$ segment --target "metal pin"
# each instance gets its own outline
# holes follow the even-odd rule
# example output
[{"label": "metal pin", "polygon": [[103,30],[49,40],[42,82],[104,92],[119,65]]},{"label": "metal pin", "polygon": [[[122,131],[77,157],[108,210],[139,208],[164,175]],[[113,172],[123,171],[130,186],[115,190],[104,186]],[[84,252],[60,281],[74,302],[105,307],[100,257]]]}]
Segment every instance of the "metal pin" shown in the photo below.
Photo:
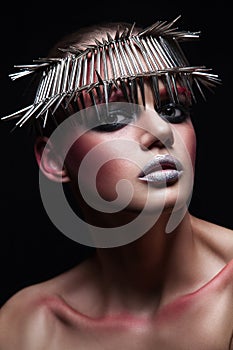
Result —
[{"label": "metal pin", "polygon": [[141,95],[144,108],[145,108],[146,103],[145,98],[144,82],[144,79],[141,77],[139,77],[138,80],[138,82],[140,90]]},{"label": "metal pin", "polygon": [[143,70],[143,72],[145,72],[149,70],[150,71],[152,71],[152,66],[149,60],[147,55],[147,51],[145,49],[143,43],[144,45],[143,39],[139,40],[139,38],[135,38],[135,42],[139,48],[144,58],[144,62],[146,63],[146,67]]},{"label": "metal pin", "polygon": [[40,101],[37,105],[33,105],[31,109],[26,112],[22,118],[17,122],[16,121],[16,126],[18,126],[19,124],[20,127],[23,126],[23,125],[32,115],[33,114],[40,108],[43,103],[43,101]]},{"label": "metal pin", "polygon": [[113,75],[113,79],[115,86],[117,86],[116,82],[117,76],[117,71],[114,58],[112,47],[111,45],[108,46],[109,58],[112,70]]},{"label": "metal pin", "polygon": [[[33,104],[1,119],[19,118],[17,125],[23,125],[32,117],[37,120],[40,116],[45,128],[49,114],[51,118],[60,105],[68,113],[72,112],[74,108],[79,110],[79,103],[85,109],[84,93],[88,93],[94,106],[96,105],[96,95],[100,103],[105,101],[107,110],[109,98],[114,88],[121,88],[126,100],[138,103],[138,88],[139,88],[144,108],[146,103],[144,87],[145,79],[149,77],[156,105],[160,106],[159,79],[163,81],[171,101],[178,101],[177,83],[179,83],[190,91],[192,99],[196,101],[193,89],[193,85],[197,87],[204,100],[205,98],[202,86],[210,90],[221,82],[217,75],[211,74],[205,66],[190,66],[180,46],[180,42],[198,38],[200,32],[181,31],[174,27],[174,23],[181,17],[179,16],[172,21],[158,21],[133,36],[135,22],[130,28],[126,27],[120,32],[119,27],[113,37],[106,32],[107,39],[98,40],[94,39],[95,44],[86,46],[85,50],[80,50],[73,46],[58,49],[68,54],[63,58],[54,57],[34,59],[33,64],[15,66],[19,71],[8,76],[13,80],[32,74],[40,79]],[[73,108],[69,110],[69,103],[73,103]],[[51,114],[50,108],[55,105]]]},{"label": "metal pin", "polygon": [[125,76],[125,72],[124,69],[120,55],[116,42],[116,41],[113,42],[114,48],[114,52],[116,56],[116,61],[118,65],[118,70],[120,71],[120,75],[123,76]]},{"label": "metal pin", "polygon": [[150,78],[152,87],[153,94],[155,102],[155,107],[160,108],[161,102],[160,96],[159,89],[158,77],[156,75],[152,75]]},{"label": "metal pin", "polygon": [[118,43],[122,59],[122,62],[125,68],[126,75],[131,76],[133,76],[134,73],[131,66],[130,61],[128,58],[128,56],[125,51],[121,42],[120,40]]},{"label": "metal pin", "polygon": [[159,39],[153,37],[152,39],[152,36],[150,41],[151,43],[151,47],[158,62],[160,67],[160,69],[164,69],[166,67],[171,67],[176,65],[175,62],[173,64],[170,58],[166,53],[161,44]]},{"label": "metal pin", "polygon": [[172,102],[175,103],[175,100],[173,90],[172,82],[170,78],[170,74],[168,73],[166,73],[162,76],[166,79],[163,79],[163,82],[165,86],[169,96]]},{"label": "metal pin", "polygon": [[1,120],[9,119],[13,119],[19,117],[23,113],[28,110],[34,107],[34,104],[32,104],[18,111],[3,117],[1,117]]}]

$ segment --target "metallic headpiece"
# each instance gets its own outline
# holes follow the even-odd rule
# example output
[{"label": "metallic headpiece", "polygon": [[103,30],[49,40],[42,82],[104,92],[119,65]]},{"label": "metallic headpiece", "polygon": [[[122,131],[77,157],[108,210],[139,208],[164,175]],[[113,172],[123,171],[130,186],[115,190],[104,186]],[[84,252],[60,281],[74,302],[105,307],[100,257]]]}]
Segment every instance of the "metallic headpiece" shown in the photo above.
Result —
[{"label": "metallic headpiece", "polygon": [[28,121],[39,120],[41,127],[45,127],[49,115],[53,116],[59,105],[66,109],[76,104],[76,110],[85,108],[83,94],[88,93],[93,104],[96,105],[97,100],[107,105],[113,88],[121,89],[127,102],[137,103],[138,99],[137,91],[139,86],[142,101],[145,107],[144,82],[145,77],[150,81],[156,105],[160,106],[160,97],[158,85],[158,80],[161,79],[167,90],[168,95],[172,102],[179,101],[177,90],[177,82],[189,91],[193,100],[196,101],[193,86],[196,86],[201,95],[205,98],[201,85],[210,89],[221,81],[217,75],[211,74],[205,66],[190,66],[179,44],[182,41],[199,38],[199,32],[180,31],[172,27],[179,17],[169,23],[158,21],[151,26],[141,31],[137,34],[133,34],[134,24],[122,32],[116,31],[114,37],[107,33],[106,39],[99,40],[95,39],[93,45],[85,46],[85,50],[78,50],[75,46],[71,46],[67,49],[59,49],[66,53],[66,57],[54,58],[39,58],[29,65],[16,65],[18,72],[9,75],[12,80],[32,74],[40,77],[39,84],[34,100],[32,104],[14,113],[0,118],[5,121],[14,118],[20,118],[15,125],[20,127]]}]

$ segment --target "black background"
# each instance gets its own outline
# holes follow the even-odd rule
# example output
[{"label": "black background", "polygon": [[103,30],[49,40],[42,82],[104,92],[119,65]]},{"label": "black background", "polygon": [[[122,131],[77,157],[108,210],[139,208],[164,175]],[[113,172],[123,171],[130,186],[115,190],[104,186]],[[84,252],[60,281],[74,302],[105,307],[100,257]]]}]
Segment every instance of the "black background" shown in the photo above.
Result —
[{"label": "black background", "polygon": [[[184,44],[184,49],[189,52],[189,61],[194,65],[205,65],[213,68],[213,72],[219,74],[223,84],[216,88],[213,93],[208,93],[207,102],[200,100],[194,108],[198,144],[195,183],[190,209],[192,213],[202,218],[233,229],[232,208],[232,143],[233,137],[232,116],[232,12],[229,1],[214,2],[194,1],[178,1],[166,2],[144,1],[140,3],[128,3],[124,1],[110,2],[105,1],[92,3],[92,2],[41,3],[25,3],[5,4],[5,10],[1,9],[0,20],[1,24],[0,61],[1,117],[25,106],[23,97],[24,79],[12,83],[7,75],[13,71],[13,65],[31,63],[33,59],[45,56],[51,45],[64,34],[86,24],[109,20],[124,20],[147,26],[158,20],[172,20],[181,14],[181,18],[177,24],[180,29],[195,31],[201,31],[201,41]],[[0,236],[0,304],[4,303],[13,293],[25,286],[45,280],[67,269],[83,259],[89,252],[88,247],[83,247],[67,238],[55,228],[46,215],[41,202],[38,185],[38,170],[33,153],[33,144],[23,129],[11,134],[12,123],[2,123],[0,127],[1,143],[1,170],[0,213],[1,217]]]}]

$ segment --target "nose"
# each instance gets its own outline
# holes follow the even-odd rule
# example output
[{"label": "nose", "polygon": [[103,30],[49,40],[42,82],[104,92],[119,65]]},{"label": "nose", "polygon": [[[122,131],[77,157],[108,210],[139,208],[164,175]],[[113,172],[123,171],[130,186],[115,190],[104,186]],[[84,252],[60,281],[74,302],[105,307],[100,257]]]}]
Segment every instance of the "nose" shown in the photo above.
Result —
[{"label": "nose", "polygon": [[170,123],[160,117],[158,113],[154,110],[145,110],[142,114],[139,121],[138,125],[141,131],[140,138],[140,144],[143,149],[150,149],[154,147],[162,148],[166,147],[170,148],[174,142],[174,136],[172,128]]}]

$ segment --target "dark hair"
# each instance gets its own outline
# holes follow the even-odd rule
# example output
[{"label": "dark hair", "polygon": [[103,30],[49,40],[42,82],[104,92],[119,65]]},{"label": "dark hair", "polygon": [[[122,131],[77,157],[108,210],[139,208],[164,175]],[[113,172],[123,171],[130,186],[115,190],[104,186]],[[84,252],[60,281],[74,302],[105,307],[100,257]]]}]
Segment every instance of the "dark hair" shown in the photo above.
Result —
[{"label": "dark hair", "polygon": [[[54,45],[48,53],[48,57],[64,57],[67,55],[63,51],[59,50],[60,48],[67,49],[72,46],[76,47],[77,49],[82,50],[86,48],[86,45],[94,44],[94,40],[97,39],[101,40],[106,33],[116,32],[117,30],[121,33],[127,28],[131,28],[134,23],[124,22],[101,22],[97,24],[88,25],[74,31],[60,38]],[[139,26],[134,26],[133,33],[138,32],[143,29]]]}]

